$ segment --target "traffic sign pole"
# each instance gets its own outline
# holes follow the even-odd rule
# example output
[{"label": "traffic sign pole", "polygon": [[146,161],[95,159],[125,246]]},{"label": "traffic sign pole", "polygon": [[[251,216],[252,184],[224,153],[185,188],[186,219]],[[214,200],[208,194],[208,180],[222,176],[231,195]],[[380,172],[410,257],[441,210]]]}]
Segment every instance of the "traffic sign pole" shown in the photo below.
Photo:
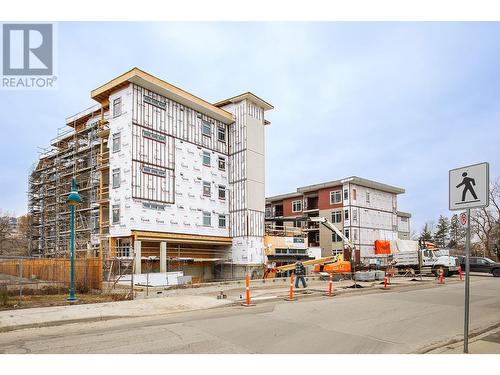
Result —
[{"label": "traffic sign pole", "polygon": [[466,242],[466,249],[465,268],[466,275],[465,292],[465,301],[464,324],[464,353],[468,353],[469,326],[469,298],[470,276],[470,264],[469,260],[470,254],[470,209],[467,209],[467,219]]},{"label": "traffic sign pole", "polygon": [[477,208],[488,207],[489,203],[489,163],[485,162],[449,170],[449,208],[451,211],[465,209],[467,210],[467,216],[460,214],[460,222],[463,227],[466,223],[465,270],[465,275],[466,279],[465,288],[464,330],[464,353],[468,353],[469,324],[470,270],[470,214],[471,208]]}]

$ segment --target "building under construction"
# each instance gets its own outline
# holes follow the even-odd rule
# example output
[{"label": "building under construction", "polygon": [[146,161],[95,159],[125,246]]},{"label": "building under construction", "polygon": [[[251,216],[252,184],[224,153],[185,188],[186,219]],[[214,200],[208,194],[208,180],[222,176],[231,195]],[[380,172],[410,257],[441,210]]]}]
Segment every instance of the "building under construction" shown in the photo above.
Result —
[{"label": "building under construction", "polygon": [[66,256],[69,252],[70,216],[70,207],[65,203],[71,184],[71,179],[75,175],[82,202],[77,208],[75,217],[76,225],[75,249],[78,253],[89,252],[95,255],[99,248],[99,233],[106,233],[100,224],[105,224],[107,220],[99,220],[100,213],[104,211],[99,204],[102,192],[100,183],[102,174],[106,172],[108,161],[107,140],[103,136],[100,106],[95,106],[67,120],[65,129],[59,129],[59,134],[51,142],[50,147],[43,151],[38,162],[29,177],[28,202],[29,232],[29,252],[32,256],[55,257]]},{"label": "building under construction", "polygon": [[264,128],[270,123],[263,116],[273,106],[249,92],[212,104],[139,69],[134,68],[92,91],[90,97],[99,104],[67,119],[65,127],[43,152],[29,178],[29,250],[32,256],[49,257],[63,257],[69,255],[70,213],[66,200],[74,176],[83,202],[76,208],[76,256],[99,256],[103,258],[135,258],[135,272],[140,273],[146,259],[154,259],[154,268],[162,272],[176,269],[204,280],[239,275],[250,267],[260,267],[266,261],[263,247],[265,206],[264,183]]}]

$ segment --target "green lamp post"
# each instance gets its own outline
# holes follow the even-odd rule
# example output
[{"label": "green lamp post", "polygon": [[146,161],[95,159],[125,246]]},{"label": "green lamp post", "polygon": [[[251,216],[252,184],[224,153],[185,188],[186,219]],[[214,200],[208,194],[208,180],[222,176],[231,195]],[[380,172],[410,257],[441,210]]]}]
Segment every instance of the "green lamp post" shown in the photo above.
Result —
[{"label": "green lamp post", "polygon": [[72,179],[72,188],[70,194],[68,195],[67,202],[70,206],[71,211],[70,246],[70,290],[68,300],[71,304],[77,300],[75,296],[74,269],[74,248],[75,226],[75,206],[81,202],[81,197],[78,192],[76,186],[76,179],[74,176]]}]

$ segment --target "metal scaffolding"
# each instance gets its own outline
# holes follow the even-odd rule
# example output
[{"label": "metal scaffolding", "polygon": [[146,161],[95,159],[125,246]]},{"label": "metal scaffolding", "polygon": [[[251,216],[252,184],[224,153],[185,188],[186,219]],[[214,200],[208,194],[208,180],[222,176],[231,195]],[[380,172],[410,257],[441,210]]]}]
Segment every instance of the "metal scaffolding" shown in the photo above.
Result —
[{"label": "metal scaffolding", "polygon": [[28,199],[29,233],[29,251],[31,256],[50,257],[66,257],[69,253],[69,208],[66,203],[66,198],[70,190],[71,178],[76,177],[78,191],[82,197],[82,202],[76,210],[76,234],[75,250],[80,254],[95,256],[99,249],[99,231],[100,205],[98,200],[101,178],[98,162],[102,152],[102,139],[98,134],[104,116],[99,106],[94,106],[68,119],[65,127],[59,129],[57,137],[51,140],[50,147],[42,150],[38,162],[29,175]]}]

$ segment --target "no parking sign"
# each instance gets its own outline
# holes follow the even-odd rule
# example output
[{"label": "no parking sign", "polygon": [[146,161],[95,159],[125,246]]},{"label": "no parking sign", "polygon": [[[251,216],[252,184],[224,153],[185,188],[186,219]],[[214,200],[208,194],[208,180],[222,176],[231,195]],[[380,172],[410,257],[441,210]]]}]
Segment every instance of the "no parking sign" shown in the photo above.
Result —
[{"label": "no parking sign", "polygon": [[468,216],[467,213],[464,212],[459,215],[459,222],[462,227],[467,227],[468,220]]}]

